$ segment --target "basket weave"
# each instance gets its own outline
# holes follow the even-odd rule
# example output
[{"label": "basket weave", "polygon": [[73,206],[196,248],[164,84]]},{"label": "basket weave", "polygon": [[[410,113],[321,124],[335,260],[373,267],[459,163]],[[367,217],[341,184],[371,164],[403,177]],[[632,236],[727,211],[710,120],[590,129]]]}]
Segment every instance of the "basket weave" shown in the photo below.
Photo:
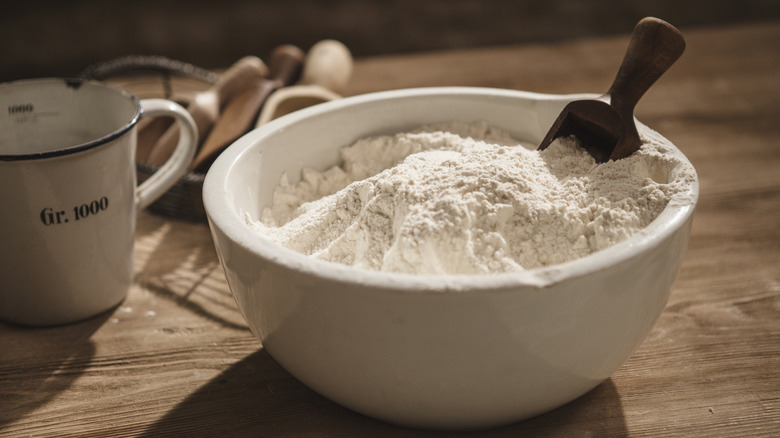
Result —
[{"label": "basket weave", "polygon": [[[202,191],[205,174],[189,172],[181,178],[167,191],[147,208],[152,213],[199,223],[206,223],[207,219],[202,199]],[[159,167],[139,161],[136,166],[137,170],[138,184],[148,179]]]}]

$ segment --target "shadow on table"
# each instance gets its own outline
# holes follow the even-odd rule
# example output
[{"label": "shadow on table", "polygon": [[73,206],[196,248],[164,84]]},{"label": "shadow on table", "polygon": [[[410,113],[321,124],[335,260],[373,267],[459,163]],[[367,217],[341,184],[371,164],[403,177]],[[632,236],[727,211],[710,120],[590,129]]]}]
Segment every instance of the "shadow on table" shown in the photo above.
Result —
[{"label": "shadow on table", "polygon": [[151,293],[161,298],[174,303],[187,311],[227,328],[245,331],[249,330],[240,314],[227,284],[207,225],[174,220],[151,214],[139,215],[136,232],[136,251],[134,283]]},{"label": "shadow on table", "polygon": [[206,384],[174,408],[164,417],[145,431],[144,436],[163,436],[182,435],[191,437],[222,436],[240,437],[246,436],[431,437],[470,436],[491,437],[509,437],[626,436],[626,431],[620,398],[611,379],[578,399],[549,413],[505,427],[474,433],[433,432],[408,429],[387,424],[348,410],[326,399],[303,385],[281,368],[264,349],[245,358]]},{"label": "shadow on table", "polygon": [[44,405],[50,400],[69,388],[88,368],[95,352],[95,345],[89,338],[105,323],[113,312],[109,311],[103,314],[78,323],[53,327],[40,328],[19,326],[0,323],[0,406],[0,431],[8,424],[20,419]]}]

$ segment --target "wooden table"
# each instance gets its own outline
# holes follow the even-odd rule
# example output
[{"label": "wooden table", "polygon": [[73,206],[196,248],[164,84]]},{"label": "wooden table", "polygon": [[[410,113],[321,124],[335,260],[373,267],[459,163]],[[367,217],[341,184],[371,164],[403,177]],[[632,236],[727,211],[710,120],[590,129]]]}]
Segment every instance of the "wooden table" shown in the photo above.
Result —
[{"label": "wooden table", "polygon": [[[697,168],[702,186],[687,257],[666,309],[643,345],[610,379],[576,401],[531,420],[474,435],[490,437],[543,436],[705,436],[709,437],[780,436],[780,55],[780,22],[718,29],[683,29],[688,41],[687,53],[639,104],[637,116],[679,145]],[[137,229],[134,284],[123,304],[108,314],[80,323],[57,328],[25,328],[0,324],[0,436],[101,436],[424,437],[450,434],[403,429],[356,414],[321,397],[290,376],[262,348],[237,312],[216,257],[207,226],[141,213]],[[557,93],[606,91],[623,56],[627,36],[563,43],[359,59],[349,94],[404,87],[442,85],[488,86]]]}]

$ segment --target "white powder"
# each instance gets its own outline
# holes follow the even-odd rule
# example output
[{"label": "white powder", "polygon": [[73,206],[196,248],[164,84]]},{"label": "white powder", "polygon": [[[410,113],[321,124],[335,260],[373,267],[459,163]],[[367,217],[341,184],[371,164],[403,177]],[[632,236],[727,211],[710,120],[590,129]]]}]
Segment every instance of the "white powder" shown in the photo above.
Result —
[{"label": "white powder", "polygon": [[649,224],[665,208],[671,197],[687,188],[696,174],[668,152],[661,137],[649,129],[641,129],[644,143],[639,152],[625,159],[599,164],[571,138],[557,140],[542,153],[522,146],[506,134],[481,123],[448,123],[390,136],[369,137],[341,150],[343,163],[322,173],[306,168],[298,185],[291,185],[285,175],[274,193],[273,206],[264,210],[260,220],[246,219],[258,232],[281,245],[321,259],[367,269],[420,274],[468,274],[509,272],[561,263],[587,255],[621,241]]}]

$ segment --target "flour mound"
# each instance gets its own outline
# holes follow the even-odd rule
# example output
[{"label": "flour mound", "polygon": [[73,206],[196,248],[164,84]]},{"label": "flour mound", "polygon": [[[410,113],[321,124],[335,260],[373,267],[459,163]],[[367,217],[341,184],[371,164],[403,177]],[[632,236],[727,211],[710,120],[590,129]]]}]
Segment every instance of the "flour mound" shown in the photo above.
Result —
[{"label": "flour mound", "polygon": [[248,217],[246,221],[264,236],[287,247],[319,259],[372,270],[420,274],[483,274],[519,271],[561,263],[591,254],[621,241],[648,225],[665,208],[671,197],[690,183],[690,172],[677,172],[677,178],[668,181],[672,168],[679,167],[679,159],[668,154],[658,136],[648,130],[642,150],[625,159],[599,164],[572,138],[557,140],[541,152],[523,146],[508,135],[481,122],[429,125],[412,132],[366,138],[340,150],[344,162],[323,172],[305,169],[300,182],[292,186],[285,175],[274,193],[273,205],[264,210],[259,221]]}]

